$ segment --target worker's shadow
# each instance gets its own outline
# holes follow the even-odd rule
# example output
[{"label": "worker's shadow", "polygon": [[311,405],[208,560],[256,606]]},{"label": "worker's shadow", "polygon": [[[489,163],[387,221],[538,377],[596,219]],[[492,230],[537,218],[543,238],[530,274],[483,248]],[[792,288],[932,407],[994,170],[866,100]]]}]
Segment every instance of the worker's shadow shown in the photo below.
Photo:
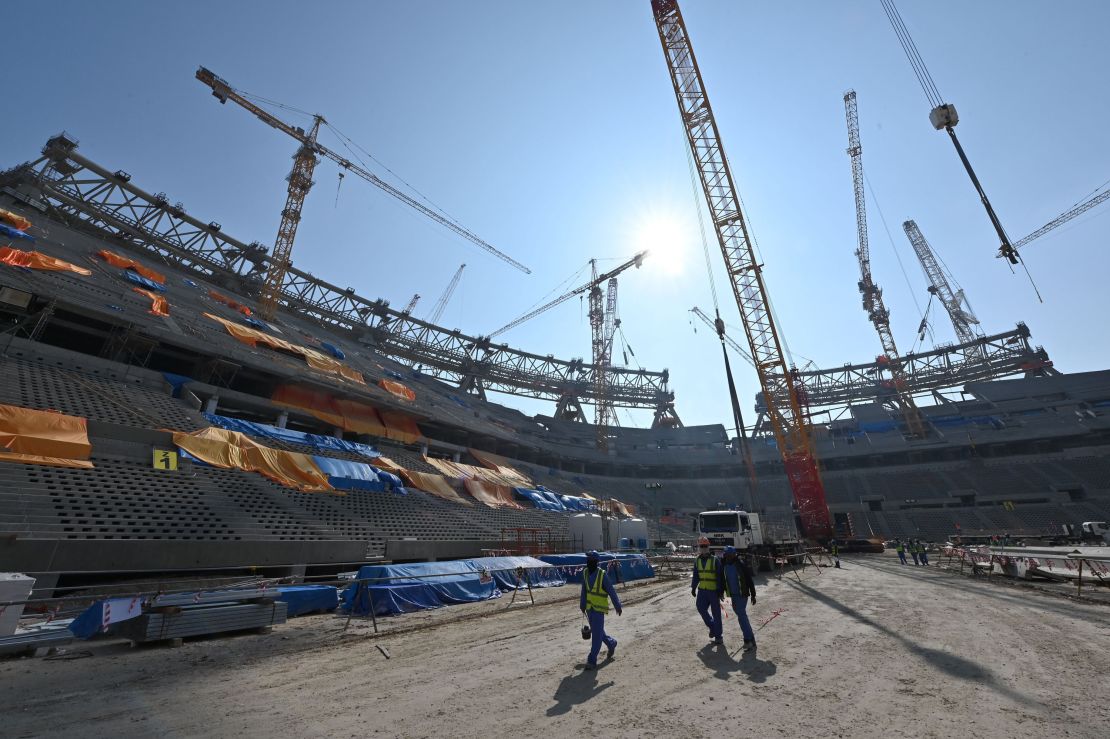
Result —
[{"label": "worker's shadow", "polygon": [[755,652],[741,653],[735,656],[729,653],[724,645],[714,645],[710,644],[699,650],[697,654],[705,666],[714,671],[713,677],[723,680],[729,680],[732,673],[738,672],[747,676],[748,680],[754,683],[762,683],[775,674],[777,670],[775,663],[768,660],[760,660]]},{"label": "worker's shadow", "polygon": [[575,670],[582,670],[563,678],[555,692],[554,697],[556,703],[545,712],[548,717],[562,715],[568,712],[575,706],[586,702],[595,697],[614,684],[612,680],[599,685],[597,676],[599,670],[606,666],[607,662],[600,662],[597,670],[583,670],[584,665],[577,665]]}]

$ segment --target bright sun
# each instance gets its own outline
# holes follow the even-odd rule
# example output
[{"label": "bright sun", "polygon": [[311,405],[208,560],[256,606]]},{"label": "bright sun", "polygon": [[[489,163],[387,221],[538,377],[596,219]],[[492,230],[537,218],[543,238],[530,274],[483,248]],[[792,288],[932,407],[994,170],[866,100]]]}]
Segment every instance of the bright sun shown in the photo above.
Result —
[{"label": "bright sun", "polygon": [[654,210],[639,217],[633,229],[633,243],[637,251],[646,249],[650,252],[644,266],[667,276],[676,276],[683,273],[687,265],[689,248],[692,231],[681,216],[673,212]]}]

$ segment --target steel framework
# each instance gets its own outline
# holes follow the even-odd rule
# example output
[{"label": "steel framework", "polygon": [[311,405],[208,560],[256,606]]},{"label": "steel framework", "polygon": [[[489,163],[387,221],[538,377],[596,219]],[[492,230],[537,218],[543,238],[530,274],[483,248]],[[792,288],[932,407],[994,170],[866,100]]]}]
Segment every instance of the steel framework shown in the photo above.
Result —
[{"label": "steel framework", "polygon": [[967,301],[963,290],[957,284],[953,287],[954,280],[941,265],[934,252],[914,221],[909,219],[903,223],[905,232],[931,285],[930,292],[936,295],[946,310],[958,339],[962,343],[971,342],[984,335]]},{"label": "steel framework", "polygon": [[[124,248],[151,256],[245,295],[257,296],[271,258],[258,242],[245,243],[222,232],[219,223],[206,223],[187,214],[181,203],[171,203],[164,194],[153,195],[133,185],[127,172],[112,172],[76,152],[77,141],[63,134],[49,139],[39,159],[0,173],[0,188],[54,218]],[[596,400],[595,367],[579,359],[564,360],[525,352],[431,324],[390,307],[386,301],[363,298],[351,288],[342,289],[290,265],[280,292],[283,307],[325,325],[350,332],[352,338],[374,346],[383,354],[478,395],[490,390],[525,397],[555,400],[566,397],[587,401]],[[614,407],[666,409],[673,405],[674,393],[668,390],[669,373],[612,367],[607,373],[606,398]]]}]

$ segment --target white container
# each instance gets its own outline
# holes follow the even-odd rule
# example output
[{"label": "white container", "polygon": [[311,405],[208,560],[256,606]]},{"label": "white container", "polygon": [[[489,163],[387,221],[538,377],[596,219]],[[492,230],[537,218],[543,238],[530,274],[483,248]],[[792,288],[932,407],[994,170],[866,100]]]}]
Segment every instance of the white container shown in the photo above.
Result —
[{"label": "white container", "polygon": [[[23,601],[28,599],[36,579],[19,573],[0,573],[0,604],[12,601]],[[24,607],[21,603],[20,605],[4,606],[0,605],[0,637],[14,635]]]},{"label": "white container", "polygon": [[601,515],[587,513],[581,513],[570,517],[568,521],[569,534],[573,542],[581,542],[582,550],[587,551],[594,549],[599,550],[603,549],[603,532]]},{"label": "white container", "polygon": [[610,546],[615,549],[620,548],[646,549],[648,545],[648,533],[646,521],[639,518],[622,519],[612,518],[608,520]]}]

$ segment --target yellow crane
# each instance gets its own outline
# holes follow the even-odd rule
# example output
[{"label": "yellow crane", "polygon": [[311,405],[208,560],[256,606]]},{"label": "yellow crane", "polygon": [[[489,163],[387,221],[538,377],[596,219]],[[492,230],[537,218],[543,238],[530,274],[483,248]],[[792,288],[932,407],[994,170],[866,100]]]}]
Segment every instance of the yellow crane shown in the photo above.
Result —
[{"label": "yellow crane", "polygon": [[320,115],[313,115],[313,125],[308,131],[283,121],[249,100],[244,94],[206,68],[199,67],[195,77],[212,90],[212,94],[222,103],[233,102],[244,108],[272,127],[302,143],[295,156],[293,167],[288,179],[288,194],[266,277],[259,296],[258,312],[265,320],[273,319],[290,262],[291,254],[304,200],[313,183],[312,178],[318,155],[332,160],[342,167],[342,172],[351,172],[394,197],[429,218],[521,271],[530,274],[531,270],[491,245],[448,216],[414,199],[359,165],[321,145],[317,139],[321,124],[326,126],[326,120]]}]

